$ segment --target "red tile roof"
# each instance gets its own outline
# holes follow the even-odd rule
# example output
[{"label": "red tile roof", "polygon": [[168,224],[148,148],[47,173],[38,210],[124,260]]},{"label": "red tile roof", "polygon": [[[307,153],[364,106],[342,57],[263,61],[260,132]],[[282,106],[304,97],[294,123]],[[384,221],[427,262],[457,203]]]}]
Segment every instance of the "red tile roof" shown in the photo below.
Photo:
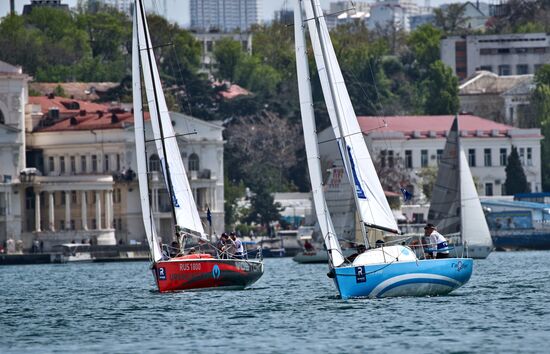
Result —
[{"label": "red tile roof", "polygon": [[[362,116],[358,117],[359,124],[364,134],[390,132],[399,132],[404,134],[406,138],[429,138],[444,137],[450,128],[454,119],[454,115],[442,115],[440,116],[381,116],[377,117],[367,116]],[[496,136],[506,136],[509,130],[518,129],[518,128],[471,115],[459,115],[459,129],[462,131],[468,131],[467,136],[485,137]]]},{"label": "red tile roof", "polygon": [[[121,129],[126,125],[133,124],[133,113],[120,109],[110,107],[109,105],[93,103],[86,101],[56,97],[51,98],[44,96],[29,97],[29,104],[41,105],[41,111],[44,115],[39,125],[33,131],[38,132],[67,131],[89,130],[116,129]],[[59,110],[59,118],[53,119],[50,115],[50,111],[56,108]],[[145,120],[149,119],[148,113],[145,113]]]}]

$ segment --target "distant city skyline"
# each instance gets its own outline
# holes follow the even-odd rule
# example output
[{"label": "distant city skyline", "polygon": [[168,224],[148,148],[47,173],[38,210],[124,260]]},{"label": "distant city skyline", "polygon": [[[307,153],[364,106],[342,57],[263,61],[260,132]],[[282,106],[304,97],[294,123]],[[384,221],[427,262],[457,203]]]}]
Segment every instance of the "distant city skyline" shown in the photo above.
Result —
[{"label": "distant city skyline", "polygon": [[[182,26],[187,28],[190,24],[189,9],[190,0],[144,0],[145,3],[149,10],[153,9],[157,10],[161,15],[164,12],[162,7],[165,2],[167,6],[167,17],[169,21],[176,22]],[[262,11],[261,12],[261,17],[264,22],[270,21],[273,19],[275,11],[287,8],[292,9],[294,5],[294,0],[261,0]],[[0,17],[6,16],[9,11],[9,0],[0,0]],[[460,3],[468,1],[466,0],[430,0],[431,6],[438,6],[445,3]],[[17,13],[21,15],[24,5],[31,3],[31,0],[15,0],[15,8]],[[61,0],[61,3],[68,4],[71,8],[76,7],[78,0]],[[333,0],[320,0],[321,4],[324,9],[328,9],[331,2],[336,2]],[[415,0],[421,6],[425,5],[425,0]],[[491,2],[490,0],[482,2]],[[370,3],[375,1],[366,1]]]}]

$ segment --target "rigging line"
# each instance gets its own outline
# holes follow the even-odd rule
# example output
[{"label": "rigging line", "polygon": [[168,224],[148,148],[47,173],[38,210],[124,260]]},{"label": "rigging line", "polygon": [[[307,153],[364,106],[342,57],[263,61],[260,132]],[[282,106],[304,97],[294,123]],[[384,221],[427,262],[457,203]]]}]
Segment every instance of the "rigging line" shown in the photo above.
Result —
[{"label": "rigging line", "polygon": [[[188,133],[174,134],[176,135],[164,137],[165,141],[167,139],[180,137],[182,136],[195,135],[199,133],[195,130],[194,132]],[[147,143],[157,141],[163,139],[161,138],[157,138],[155,139],[146,139],[145,142]]]},{"label": "rigging line", "polygon": [[[318,18],[325,17],[333,17],[339,15],[343,13],[347,13],[348,11],[352,10],[356,12],[356,10],[355,6],[353,6],[353,7],[338,11],[331,13],[324,13],[323,11],[323,15],[318,16]],[[302,20],[305,23],[312,20],[315,20],[315,17],[311,18]],[[353,3],[352,1],[352,5],[355,5]]]}]

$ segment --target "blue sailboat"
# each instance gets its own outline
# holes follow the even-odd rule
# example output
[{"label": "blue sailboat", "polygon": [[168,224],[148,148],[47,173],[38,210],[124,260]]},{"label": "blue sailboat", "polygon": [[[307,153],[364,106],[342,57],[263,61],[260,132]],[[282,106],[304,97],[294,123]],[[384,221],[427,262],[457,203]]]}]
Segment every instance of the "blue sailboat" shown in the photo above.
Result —
[{"label": "blue sailboat", "polygon": [[369,228],[399,235],[399,230],[384,193],[361,131],[332,45],[319,0],[296,0],[295,17],[295,38],[297,69],[301,114],[309,172],[316,215],[329,257],[329,272],[342,298],[441,295],[446,294],[465,284],[472,274],[473,262],[471,258],[456,258],[419,260],[412,249],[399,245],[368,249],[351,261],[343,256],[327,205],[324,194],[313,107],[304,29],[308,28],[325,102],[331,123],[350,183],[355,189],[354,198],[365,242],[368,246],[367,232]]}]

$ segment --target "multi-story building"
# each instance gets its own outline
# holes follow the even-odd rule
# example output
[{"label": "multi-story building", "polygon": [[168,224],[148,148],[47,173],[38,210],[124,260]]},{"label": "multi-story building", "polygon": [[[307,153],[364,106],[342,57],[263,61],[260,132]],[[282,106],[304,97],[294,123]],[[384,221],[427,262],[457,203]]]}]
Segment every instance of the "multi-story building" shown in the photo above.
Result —
[{"label": "multi-story building", "polygon": [[392,27],[399,30],[410,31],[411,28],[410,21],[411,16],[419,15],[419,10],[418,6],[415,2],[408,0],[385,0],[374,3],[370,7],[370,16],[368,22],[367,21],[369,29]]},{"label": "multi-story building", "polygon": [[491,71],[501,76],[534,74],[538,67],[549,62],[550,58],[550,36],[545,33],[523,33],[519,34],[485,35],[453,36],[441,39],[441,60],[448,66],[452,68],[454,73],[461,79],[465,79],[479,70]]},{"label": "multi-story building", "polygon": [[31,0],[31,4],[29,5],[24,5],[23,10],[23,14],[26,15],[30,14],[32,12],[33,8],[42,7],[50,7],[60,9],[67,11],[69,10],[69,6],[66,4],[61,4],[61,0]]},{"label": "multi-story building", "polygon": [[261,15],[261,2],[258,0],[235,0],[231,1],[217,0],[190,0],[191,29],[201,32],[209,32],[214,30],[224,32],[229,32],[237,30],[245,32],[253,25],[260,23]]},{"label": "multi-story building", "polygon": [[535,87],[534,78],[533,74],[523,75],[499,76],[493,73],[485,71],[480,71],[459,86],[460,111],[465,112],[517,127],[528,126],[529,122],[533,120],[530,107],[530,101],[532,93]]},{"label": "multi-story building", "polygon": [[327,27],[331,30],[337,26],[355,21],[359,21],[366,22],[370,15],[370,4],[365,2],[349,1],[338,1],[330,3],[329,11],[325,11],[325,16]]},{"label": "multi-story building", "polygon": [[[5,132],[0,139],[0,172],[4,179],[0,186],[0,215],[0,242],[10,238],[23,241],[26,248],[36,239],[43,241],[46,249],[56,244],[74,241],[90,240],[98,244],[112,244],[119,242],[143,241],[145,236],[142,219],[138,184],[136,178],[136,162],[132,112],[124,109],[67,98],[53,96],[27,97],[27,78],[19,69],[0,62],[0,117],[4,119],[0,126]],[[220,122],[207,122],[179,113],[171,113],[182,156],[199,213],[205,222],[205,230],[219,233],[224,228],[223,183],[223,128]],[[159,233],[167,243],[172,240],[173,224],[170,202],[160,170],[159,159],[152,145],[148,151],[151,202],[153,215]],[[206,213],[209,208],[212,215],[212,230],[206,225]],[[146,120],[146,137],[152,137],[150,122]]]},{"label": "multi-story building", "polygon": [[[467,156],[472,174],[477,184],[479,194],[483,196],[505,195],[504,184],[506,177],[505,168],[512,146],[517,148],[531,191],[541,192],[541,182],[540,129],[521,129],[471,115],[460,115],[459,127],[461,132],[462,147]],[[437,167],[442,154],[446,139],[446,135],[452,124],[454,116],[395,116],[391,117],[357,117],[374,161],[383,156],[386,164],[391,165],[399,160],[409,180],[401,182],[410,184],[407,189],[417,197],[422,196],[421,179],[419,175],[423,168]],[[327,165],[342,165],[335,143],[320,144],[320,152]],[[331,141],[333,135],[331,127],[319,133],[319,141]],[[393,191],[398,191],[400,186],[396,185]]]}]

